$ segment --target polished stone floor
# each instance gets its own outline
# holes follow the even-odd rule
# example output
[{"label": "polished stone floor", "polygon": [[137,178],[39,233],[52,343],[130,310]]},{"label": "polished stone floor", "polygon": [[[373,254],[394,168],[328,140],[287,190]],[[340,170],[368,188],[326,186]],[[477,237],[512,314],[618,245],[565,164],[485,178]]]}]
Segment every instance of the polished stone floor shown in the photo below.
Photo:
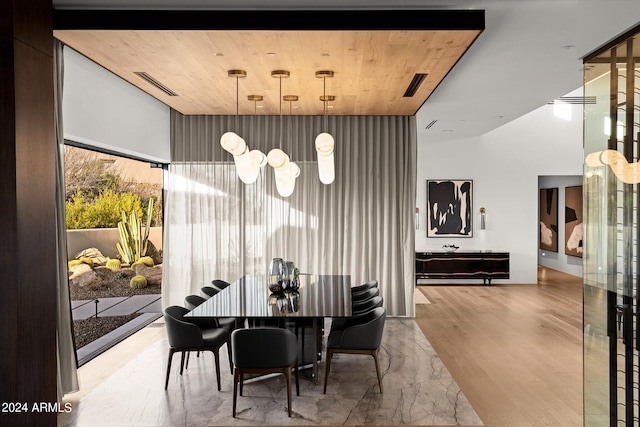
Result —
[{"label": "polished stone floor", "polygon": [[[373,360],[370,356],[350,355],[334,355],[326,396],[322,392],[322,384],[300,377],[300,396],[293,396],[293,416],[289,419],[286,408],[286,386],[282,375],[245,385],[244,396],[238,398],[238,418],[232,418],[232,378],[225,349],[221,351],[222,392],[216,390],[213,357],[210,353],[192,358],[189,367],[181,377],[178,372],[179,356],[175,357],[167,392],[163,386],[168,349],[165,337],[159,339],[83,397],[70,413],[59,415],[58,426],[210,426],[363,425],[483,425],[481,421],[413,319],[387,318],[380,355],[384,394],[379,393]],[[320,377],[324,376],[324,363],[320,364]]]}]

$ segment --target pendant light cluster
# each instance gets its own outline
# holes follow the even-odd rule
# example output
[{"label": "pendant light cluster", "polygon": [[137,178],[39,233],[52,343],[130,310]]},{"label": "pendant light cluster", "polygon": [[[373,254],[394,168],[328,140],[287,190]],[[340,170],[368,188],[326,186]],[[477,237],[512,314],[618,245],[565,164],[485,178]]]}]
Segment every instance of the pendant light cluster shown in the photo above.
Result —
[{"label": "pendant light cluster", "polygon": [[[322,132],[315,138],[315,146],[317,153],[319,178],[323,184],[331,184],[335,178],[334,154],[335,141],[332,135],[327,132]],[[333,78],[333,71],[324,70],[315,72],[316,78],[323,78],[323,95],[319,98],[324,104],[324,128],[328,129],[327,110],[328,102],[335,100],[335,96],[330,95],[326,95],[326,78]]]},{"label": "pendant light cluster", "polygon": [[[233,155],[238,175],[242,182],[250,184],[256,181],[261,169],[268,163],[274,170],[277,192],[283,197],[288,197],[294,192],[296,179],[300,174],[300,169],[282,149],[283,145],[282,100],[290,102],[299,100],[296,95],[290,95],[282,96],[282,79],[291,77],[289,71],[283,70],[276,70],[271,73],[272,78],[279,78],[280,94],[279,98],[280,106],[279,118],[280,122],[279,148],[271,149],[266,157],[260,150],[250,150],[243,138],[234,132],[225,132],[220,139],[221,147]],[[317,152],[319,177],[322,183],[330,184],[335,180],[334,154],[335,140],[328,132],[322,132],[316,137],[315,146]],[[326,78],[333,77],[333,71],[318,71],[315,76],[323,79],[323,95],[319,97],[324,104],[324,128],[327,129],[327,103],[335,100],[335,96],[326,95]],[[243,70],[229,70],[228,75],[236,78],[236,129],[239,112],[238,92],[239,78],[244,78],[248,74]],[[263,99],[261,95],[250,95],[248,99],[256,102]]]},{"label": "pendant light cluster", "polygon": [[[242,182],[246,184],[251,184],[256,181],[260,173],[260,169],[266,165],[266,156],[259,150],[249,150],[249,149],[244,139],[234,132],[230,131],[225,133],[221,136],[220,143],[222,148],[233,155],[238,175]],[[236,78],[236,128],[238,128],[239,101],[238,100],[239,78],[245,78],[247,75],[245,70],[228,70],[228,76]]]}]

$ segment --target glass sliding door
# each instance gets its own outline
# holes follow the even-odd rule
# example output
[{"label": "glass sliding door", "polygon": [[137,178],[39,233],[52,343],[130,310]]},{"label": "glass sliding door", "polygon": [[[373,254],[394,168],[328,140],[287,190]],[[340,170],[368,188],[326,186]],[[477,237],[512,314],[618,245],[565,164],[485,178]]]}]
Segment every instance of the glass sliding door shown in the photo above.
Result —
[{"label": "glass sliding door", "polygon": [[584,123],[585,168],[584,173],[584,311],[584,404],[585,426],[638,426],[640,413],[640,403],[638,351],[640,347],[637,316],[640,311],[640,302],[638,298],[640,261],[638,257],[640,210],[638,193],[640,189],[639,139],[640,121],[640,35],[631,36],[585,60],[585,98],[593,102],[585,102]]}]

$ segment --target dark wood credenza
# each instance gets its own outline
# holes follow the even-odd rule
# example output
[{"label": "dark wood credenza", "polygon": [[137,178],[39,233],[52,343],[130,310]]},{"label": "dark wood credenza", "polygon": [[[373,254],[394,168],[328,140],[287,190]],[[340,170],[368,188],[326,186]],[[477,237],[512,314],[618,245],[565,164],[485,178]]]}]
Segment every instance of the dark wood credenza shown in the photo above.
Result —
[{"label": "dark wood credenza", "polygon": [[416,285],[418,285],[418,279],[482,279],[484,284],[491,285],[491,279],[509,279],[509,252],[477,251],[437,252],[431,251],[429,252],[416,252],[415,261],[415,271]]}]

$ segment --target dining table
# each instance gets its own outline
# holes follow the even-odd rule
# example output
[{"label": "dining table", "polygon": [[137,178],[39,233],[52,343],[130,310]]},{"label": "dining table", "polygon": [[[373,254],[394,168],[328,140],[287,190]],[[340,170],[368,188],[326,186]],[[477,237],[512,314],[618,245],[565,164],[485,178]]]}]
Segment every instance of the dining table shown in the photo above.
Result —
[{"label": "dining table", "polygon": [[276,293],[269,291],[269,277],[265,275],[246,275],[240,278],[227,287],[192,310],[186,317],[233,317],[247,319],[249,325],[262,325],[285,327],[292,326],[298,338],[300,351],[299,358],[301,365],[308,365],[311,369],[310,377],[318,382],[318,363],[321,359],[322,351],[322,341],[325,318],[348,317],[352,315],[351,288],[350,275],[301,274],[299,276],[299,287],[296,291],[287,290]]}]

